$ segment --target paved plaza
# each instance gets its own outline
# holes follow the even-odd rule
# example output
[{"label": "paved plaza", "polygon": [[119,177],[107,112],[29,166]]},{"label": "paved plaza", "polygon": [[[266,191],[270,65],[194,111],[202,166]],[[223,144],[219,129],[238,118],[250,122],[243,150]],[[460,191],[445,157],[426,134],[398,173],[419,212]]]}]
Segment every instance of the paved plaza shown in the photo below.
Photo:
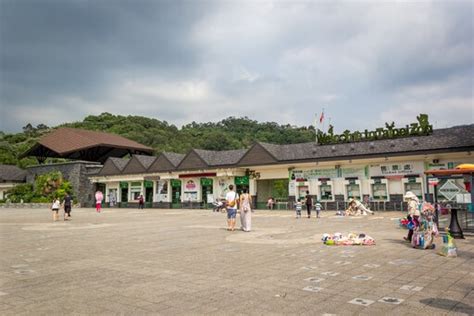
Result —
[{"label": "paved plaza", "polygon": [[[435,250],[414,250],[401,240],[407,231],[398,228],[396,220],[402,213],[387,212],[365,217],[340,218],[326,211],[320,219],[295,219],[292,212],[258,211],[253,216],[253,231],[249,233],[239,231],[229,232],[225,230],[225,215],[207,210],[107,209],[100,214],[91,209],[73,209],[72,221],[52,223],[49,210],[1,209],[0,214],[0,276],[0,315],[122,314],[127,315],[162,314],[167,315],[284,315],[474,315],[474,237],[458,241],[458,258],[447,258],[437,255]],[[320,240],[322,233],[362,232],[376,238],[377,246],[324,246]]]}]

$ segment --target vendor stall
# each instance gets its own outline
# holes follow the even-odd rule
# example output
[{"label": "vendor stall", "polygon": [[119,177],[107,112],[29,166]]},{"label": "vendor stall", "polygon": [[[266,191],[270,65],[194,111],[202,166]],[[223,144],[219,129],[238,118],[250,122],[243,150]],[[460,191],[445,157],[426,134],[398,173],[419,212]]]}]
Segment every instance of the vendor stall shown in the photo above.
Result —
[{"label": "vendor stall", "polygon": [[[430,187],[433,187],[433,202],[437,206],[436,220],[439,220],[439,208],[446,208],[450,210],[451,216],[449,227],[451,235],[455,238],[464,238],[463,230],[474,232],[474,196],[472,190],[472,185],[474,181],[474,164],[462,164],[453,169],[445,169],[425,171],[428,185],[427,195],[430,196]],[[462,222],[464,227],[459,224],[458,213],[461,209],[466,215]],[[464,186],[462,188],[460,184]]]}]

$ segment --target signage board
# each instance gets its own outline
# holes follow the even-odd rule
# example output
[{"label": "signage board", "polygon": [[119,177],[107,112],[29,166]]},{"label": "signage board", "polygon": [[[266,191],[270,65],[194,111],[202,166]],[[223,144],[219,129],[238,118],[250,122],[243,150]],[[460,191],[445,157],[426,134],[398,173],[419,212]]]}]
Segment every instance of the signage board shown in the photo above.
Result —
[{"label": "signage board", "polygon": [[428,180],[428,184],[432,186],[434,186],[438,185],[439,181],[439,179],[437,178],[429,178]]},{"label": "signage board", "polygon": [[443,196],[448,200],[453,200],[456,196],[458,194],[462,191],[461,188],[458,187],[455,182],[450,179],[443,184],[443,185],[439,187],[438,192],[439,194]]}]

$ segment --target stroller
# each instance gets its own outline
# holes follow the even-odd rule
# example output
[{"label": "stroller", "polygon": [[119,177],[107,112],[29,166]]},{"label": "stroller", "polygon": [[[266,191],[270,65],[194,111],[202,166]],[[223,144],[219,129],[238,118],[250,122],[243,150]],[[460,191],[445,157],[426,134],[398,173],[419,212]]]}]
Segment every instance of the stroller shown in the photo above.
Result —
[{"label": "stroller", "polygon": [[213,212],[225,212],[226,210],[226,206],[224,202],[219,200],[213,202]]}]

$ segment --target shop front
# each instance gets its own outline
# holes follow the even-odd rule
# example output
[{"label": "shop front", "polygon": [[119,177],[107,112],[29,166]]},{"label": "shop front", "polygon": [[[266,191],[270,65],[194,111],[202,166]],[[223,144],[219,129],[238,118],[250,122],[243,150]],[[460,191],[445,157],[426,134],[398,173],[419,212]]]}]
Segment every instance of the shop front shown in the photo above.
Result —
[{"label": "shop front", "polygon": [[246,189],[248,193],[249,191],[249,185],[250,181],[249,180],[249,176],[236,176],[234,177],[235,189],[238,194],[242,194],[244,189]]},{"label": "shop front", "polygon": [[153,199],[154,195],[153,186],[153,181],[148,180],[144,180],[143,184],[144,188],[144,193],[145,207],[150,208],[153,206]]},{"label": "shop front", "polygon": [[207,208],[211,208],[214,201],[213,188],[214,180],[211,178],[202,178],[200,179],[201,189],[201,200],[203,203],[203,207]]},{"label": "shop front", "polygon": [[163,208],[171,208],[171,197],[169,193],[170,181],[169,179],[160,179],[155,182],[155,190],[154,207]]},{"label": "shop front", "polygon": [[181,208],[181,193],[182,181],[179,179],[172,179],[170,180],[171,190],[171,208]]}]

